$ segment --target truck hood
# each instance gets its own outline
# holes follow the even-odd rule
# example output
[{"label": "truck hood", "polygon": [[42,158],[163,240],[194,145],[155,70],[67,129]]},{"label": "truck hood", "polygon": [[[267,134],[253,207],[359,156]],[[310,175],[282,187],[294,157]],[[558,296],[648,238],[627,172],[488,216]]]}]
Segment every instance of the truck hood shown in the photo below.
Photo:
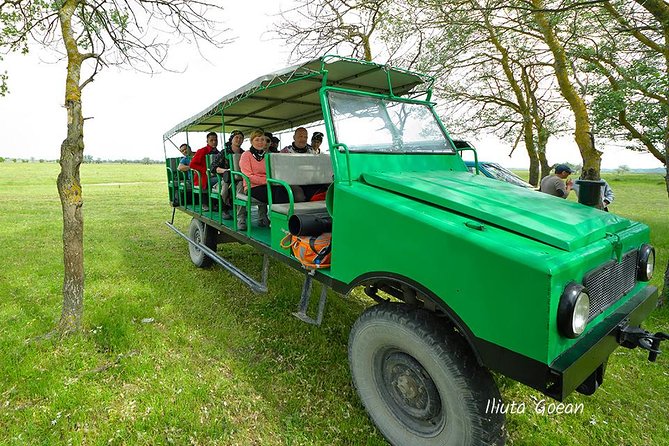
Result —
[{"label": "truck hood", "polygon": [[362,180],[369,185],[435,205],[488,224],[506,229],[566,251],[573,251],[605,237],[607,233],[614,233],[630,226],[630,221],[615,215],[560,198],[466,172],[446,171],[431,171],[433,172],[368,173],[362,174]]}]

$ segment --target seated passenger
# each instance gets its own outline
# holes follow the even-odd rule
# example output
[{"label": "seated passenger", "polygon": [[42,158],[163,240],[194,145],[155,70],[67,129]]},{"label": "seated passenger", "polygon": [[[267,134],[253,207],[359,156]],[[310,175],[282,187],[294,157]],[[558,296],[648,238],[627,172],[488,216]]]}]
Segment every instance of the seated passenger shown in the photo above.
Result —
[{"label": "seated passenger", "polygon": [[279,153],[278,146],[280,142],[279,138],[275,136],[271,136],[270,146],[269,147],[269,151],[273,153]]},{"label": "seated passenger", "polygon": [[284,147],[281,151],[281,153],[316,153],[311,146],[307,143],[308,139],[308,132],[305,127],[300,127],[295,130],[293,138],[293,142],[291,145]]},{"label": "seated passenger", "polygon": [[[243,188],[245,193],[249,194],[255,199],[263,203],[268,203],[268,198],[267,179],[265,161],[266,149],[268,146],[266,138],[262,130],[254,130],[250,135],[251,149],[243,153],[240,160],[240,169],[249,179],[251,188],[248,192],[246,181],[244,181]],[[289,199],[288,194],[285,188],[275,184],[271,186],[272,198],[272,203],[288,203]],[[259,226],[269,226],[269,219],[267,215],[267,206],[259,205]],[[238,220],[238,226],[240,230],[246,230],[246,213],[244,207],[239,206],[240,211],[237,216]]]},{"label": "seated passenger", "polygon": [[179,164],[177,167],[178,170],[182,172],[188,172],[190,169],[190,158],[193,154],[191,150],[189,145],[184,143],[179,147],[179,151],[181,152],[183,156],[180,160]]},{"label": "seated passenger", "polygon": [[319,132],[314,132],[311,139],[311,143],[312,149],[314,153],[320,153],[320,147],[323,141],[323,137],[324,137],[323,133]]},{"label": "seated passenger", "polygon": [[268,131],[264,132],[266,143],[265,151],[268,152],[273,152],[272,149],[272,142],[273,134],[270,132],[266,132]]},{"label": "seated passenger", "polygon": [[221,186],[221,196],[223,203],[222,218],[228,220],[232,218],[229,212],[231,208],[230,194],[231,180],[229,171],[230,167],[228,157],[229,154],[240,154],[243,152],[241,145],[244,139],[244,134],[238,130],[234,130],[230,135],[228,142],[226,142],[224,150],[215,156],[210,165],[210,172],[213,174],[218,174],[222,176],[222,185],[216,184],[212,187],[212,191],[217,191]]},{"label": "seated passenger", "polygon": [[[200,186],[200,182],[203,191],[207,190],[208,181],[208,177],[206,165],[206,156],[210,154],[218,154],[217,144],[218,146],[218,138],[216,132],[211,132],[207,134],[207,145],[196,152],[190,163],[190,168],[199,172],[199,175],[193,175],[193,182],[194,186]],[[212,176],[211,183],[212,185],[216,183],[218,178]],[[201,208],[205,211],[208,211],[208,206],[203,203]],[[202,199],[204,202],[204,197]]]},{"label": "seated passenger", "polygon": [[[304,127],[300,127],[295,130],[292,144],[283,148],[280,152],[285,153],[318,154],[320,151],[320,145],[322,142],[323,134],[317,131],[312,138],[312,142],[316,141],[318,144],[316,149],[307,143],[308,137],[308,132]],[[294,195],[295,202],[308,201],[312,201],[316,195],[319,199],[324,196],[329,184],[312,184],[308,185],[290,185]]]}]

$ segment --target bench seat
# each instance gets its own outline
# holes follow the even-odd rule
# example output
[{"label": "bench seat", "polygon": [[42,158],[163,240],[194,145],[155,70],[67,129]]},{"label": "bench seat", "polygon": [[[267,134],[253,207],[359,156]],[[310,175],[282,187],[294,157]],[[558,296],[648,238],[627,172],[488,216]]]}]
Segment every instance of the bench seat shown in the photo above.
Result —
[{"label": "bench seat", "polygon": [[[299,202],[294,204],[293,214],[312,214],[325,213],[327,212],[326,205],[326,201],[312,201],[310,202]],[[290,205],[286,203],[287,204],[273,204],[271,209],[274,212],[285,215],[288,215]]]}]

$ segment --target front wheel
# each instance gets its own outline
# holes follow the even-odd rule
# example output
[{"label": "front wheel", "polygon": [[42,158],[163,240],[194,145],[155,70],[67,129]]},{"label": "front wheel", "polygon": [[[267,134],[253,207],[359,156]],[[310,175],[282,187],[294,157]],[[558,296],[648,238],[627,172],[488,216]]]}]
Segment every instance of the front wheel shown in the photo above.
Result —
[{"label": "front wheel", "polygon": [[[189,235],[190,239],[207,247],[215,251],[217,247],[217,233],[216,229],[194,218],[191,221],[189,229]],[[211,266],[214,261],[200,249],[189,243],[189,251],[190,257],[194,265],[200,268],[205,268]]]},{"label": "front wheel", "polygon": [[504,445],[504,414],[486,413],[486,405],[495,398],[497,403],[501,401],[500,393],[489,372],[480,366],[464,339],[441,320],[425,310],[408,308],[405,304],[387,303],[368,308],[354,324],[349,337],[349,362],[354,385],[368,413],[385,438],[393,445],[430,446],[445,446]]}]

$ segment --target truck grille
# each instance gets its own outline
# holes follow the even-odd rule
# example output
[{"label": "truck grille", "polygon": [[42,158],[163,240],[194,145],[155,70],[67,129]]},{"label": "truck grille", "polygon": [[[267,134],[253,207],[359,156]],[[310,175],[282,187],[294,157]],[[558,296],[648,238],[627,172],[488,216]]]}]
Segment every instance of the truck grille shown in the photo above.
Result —
[{"label": "truck grille", "polygon": [[636,280],[636,274],[638,251],[635,249],[624,254],[620,263],[615,260],[610,261],[599,268],[589,273],[584,277],[583,284],[588,290],[590,301],[590,305],[589,320],[591,320],[617,301],[634,287]]}]

